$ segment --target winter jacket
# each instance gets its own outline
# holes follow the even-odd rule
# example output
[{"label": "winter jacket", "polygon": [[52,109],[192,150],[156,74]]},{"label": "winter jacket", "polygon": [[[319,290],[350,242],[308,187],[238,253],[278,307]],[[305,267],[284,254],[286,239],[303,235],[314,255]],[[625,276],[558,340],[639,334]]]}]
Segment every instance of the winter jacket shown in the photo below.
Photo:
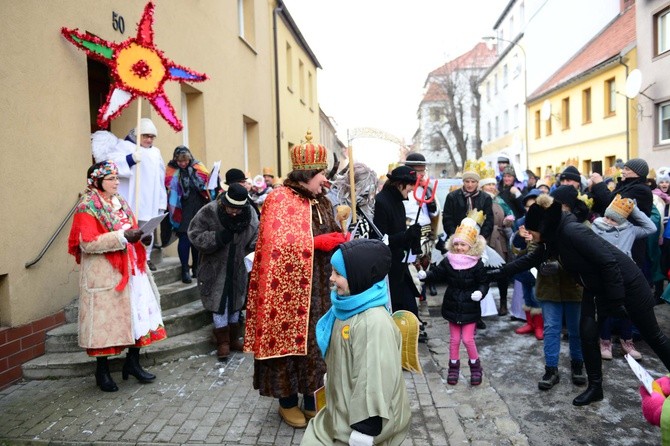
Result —
[{"label": "winter jacket", "polygon": [[534,267],[539,267],[542,262],[551,258],[556,258],[567,272],[588,291],[596,296],[596,304],[605,311],[620,307],[627,303],[626,307],[641,310],[652,308],[654,303],[651,293],[636,294],[627,293],[627,289],[634,289],[646,279],[632,259],[615,247],[598,236],[583,223],[579,223],[572,213],[563,213],[554,233],[547,235],[548,241],[539,244],[536,250],[500,268],[503,274],[509,276]]},{"label": "winter jacket", "polygon": [[[200,264],[198,274],[198,285],[203,306],[207,310],[218,313],[224,313],[227,305],[229,310],[234,311],[240,310],[245,302],[247,290],[248,276],[244,264],[244,257],[254,250],[257,240],[259,221],[255,212],[249,209],[251,221],[244,231],[238,233],[234,233],[232,241],[224,244],[216,236],[218,232],[224,229],[217,212],[219,202],[215,201],[207,204],[198,212],[191,222],[188,231],[188,236],[191,242],[200,252]],[[232,272],[232,289],[230,293],[231,300],[222,302],[226,279]],[[229,255],[231,246],[236,246],[232,263]]]},{"label": "winter jacket", "polygon": [[[481,306],[479,301],[472,300],[471,295],[474,291],[480,290],[483,298],[488,292],[489,287],[485,269],[481,257],[472,268],[455,270],[446,256],[441,262],[429,270],[425,278],[426,282],[446,281],[447,287],[443,299],[441,311],[443,317],[450,322],[458,324],[474,323],[481,318]],[[473,247],[467,254],[480,257],[486,245],[484,239],[480,237]],[[448,251],[453,249],[451,237],[447,244]]]},{"label": "winter jacket", "polygon": [[[446,234],[450,236],[455,232],[456,228],[466,216],[468,211],[465,195],[462,188],[449,193],[445,201],[443,213],[443,227]],[[480,191],[473,201],[473,208],[483,211],[485,218],[480,231],[480,235],[486,239],[490,237],[493,230],[494,221],[491,196],[487,193]]]},{"label": "winter jacket", "polygon": [[646,183],[646,178],[630,178],[619,180],[614,190],[610,192],[604,182],[593,185],[591,189],[591,195],[594,200],[592,211],[600,216],[604,215],[605,210],[618,193],[624,198],[630,198],[636,200],[636,204],[645,215],[650,216],[653,200],[651,190]]},{"label": "winter jacket", "polygon": [[593,221],[592,228],[594,232],[629,256],[631,256],[631,249],[635,240],[640,238],[644,238],[656,232],[657,228],[650,218],[645,215],[636,205],[631,214],[630,218],[635,221],[635,224],[626,221],[619,225],[613,226],[605,222],[604,218],[600,217]]}]

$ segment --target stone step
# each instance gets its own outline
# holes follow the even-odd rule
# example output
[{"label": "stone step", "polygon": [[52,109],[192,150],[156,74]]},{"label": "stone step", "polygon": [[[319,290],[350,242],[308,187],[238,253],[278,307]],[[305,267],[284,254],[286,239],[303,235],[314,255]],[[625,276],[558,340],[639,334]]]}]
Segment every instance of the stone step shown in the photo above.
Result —
[{"label": "stone step", "polygon": [[[141,355],[140,359],[142,366],[150,370],[152,365],[163,363],[202,354],[215,354],[215,346],[212,339],[212,328],[211,324],[189,332],[174,336],[169,336],[166,340],[158,342],[140,350]],[[28,380],[38,380],[65,378],[94,375],[96,360],[86,354],[84,350],[80,349],[76,352],[62,353],[48,353],[23,364],[23,377]],[[110,369],[115,373],[121,370],[126,355],[122,354],[110,360]],[[115,380],[121,381],[120,376],[113,376]]]},{"label": "stone step", "polygon": [[[203,308],[199,298],[198,300],[186,303],[175,308],[163,310],[163,321],[169,337],[177,336],[200,328],[211,323],[211,318],[210,313]],[[78,331],[77,322],[65,324],[46,333],[45,349],[47,353],[69,353],[81,351],[81,347],[78,346]]]}]

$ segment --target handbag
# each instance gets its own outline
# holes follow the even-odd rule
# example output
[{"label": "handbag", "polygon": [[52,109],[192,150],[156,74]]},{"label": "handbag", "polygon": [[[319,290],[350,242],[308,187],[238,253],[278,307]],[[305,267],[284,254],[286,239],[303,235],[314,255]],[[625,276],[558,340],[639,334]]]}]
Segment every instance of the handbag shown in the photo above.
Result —
[{"label": "handbag", "polygon": [[168,246],[178,239],[178,238],[174,230],[171,222],[169,216],[161,220],[160,227],[160,237],[162,249]]}]

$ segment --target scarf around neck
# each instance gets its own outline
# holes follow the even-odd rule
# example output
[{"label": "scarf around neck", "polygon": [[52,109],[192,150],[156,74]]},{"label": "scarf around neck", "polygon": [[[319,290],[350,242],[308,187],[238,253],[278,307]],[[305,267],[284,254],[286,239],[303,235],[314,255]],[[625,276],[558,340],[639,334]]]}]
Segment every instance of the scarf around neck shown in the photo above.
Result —
[{"label": "scarf around neck", "polygon": [[454,270],[461,270],[468,269],[474,267],[477,263],[481,257],[465,254],[460,254],[448,252],[447,257],[450,264]]},{"label": "scarf around neck", "polygon": [[388,288],[385,278],[368,289],[356,295],[346,296],[339,296],[335,290],[331,290],[331,298],[332,306],[324,316],[319,319],[316,326],[316,336],[318,345],[323,357],[325,358],[330,342],[332,330],[336,319],[341,320],[346,320],[368,309],[380,306],[385,306],[388,300]]}]

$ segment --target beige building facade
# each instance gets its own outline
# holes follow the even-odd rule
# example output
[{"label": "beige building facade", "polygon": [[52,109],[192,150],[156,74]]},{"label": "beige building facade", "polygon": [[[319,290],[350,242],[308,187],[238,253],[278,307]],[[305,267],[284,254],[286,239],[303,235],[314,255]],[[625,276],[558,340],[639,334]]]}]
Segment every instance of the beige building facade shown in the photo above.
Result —
[{"label": "beige building facade", "polygon": [[[71,222],[69,214],[85,186],[85,173],[91,162],[90,132],[97,129],[95,119],[109,84],[107,68],[89,58],[61,35],[61,27],[74,28],[117,43],[134,37],[146,2],[126,0],[72,1],[28,1],[4,3],[0,79],[4,100],[0,102],[4,145],[0,184],[7,223],[0,240],[0,330],[25,325],[60,311],[77,295],[79,272],[73,258],[67,254],[67,236]],[[205,0],[194,2],[155,2],[154,43],[169,60],[209,76],[203,83],[165,82],[165,91],[185,129],[178,134],[162,119],[145,99],[140,114],[153,120],[159,132],[155,142],[167,163],[176,145],[185,144],[208,167],[220,159],[222,172],[234,166],[256,175],[269,165],[285,176],[289,169],[288,148],[300,142],[308,128],[319,139],[319,112],[316,84],[318,63],[284,6],[274,0]],[[110,130],[122,139],[135,124],[138,104],[135,100],[111,125]],[[52,239],[52,243],[37,263],[26,268]]]}]

